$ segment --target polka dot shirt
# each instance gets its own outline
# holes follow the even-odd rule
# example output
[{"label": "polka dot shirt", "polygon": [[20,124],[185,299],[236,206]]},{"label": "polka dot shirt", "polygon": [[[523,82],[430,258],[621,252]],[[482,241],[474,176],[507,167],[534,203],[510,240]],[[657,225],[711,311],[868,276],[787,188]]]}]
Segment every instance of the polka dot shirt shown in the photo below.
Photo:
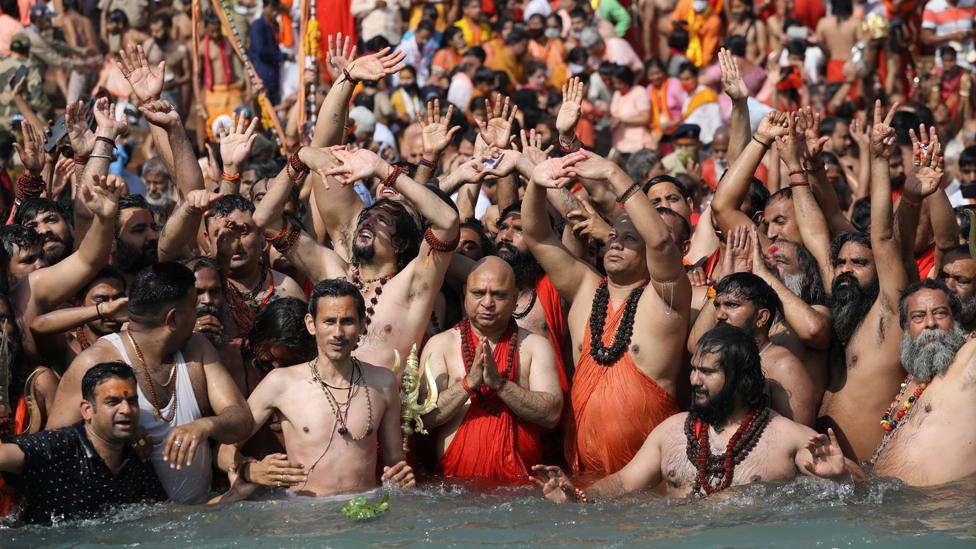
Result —
[{"label": "polka dot shirt", "polygon": [[126,448],[123,454],[121,467],[117,474],[113,474],[91,444],[82,421],[63,429],[22,436],[10,443],[18,445],[25,455],[24,470],[20,475],[7,475],[23,496],[21,519],[26,523],[48,523],[55,519],[85,518],[104,513],[111,506],[141,502],[159,501],[167,498],[150,461],[142,462]]}]

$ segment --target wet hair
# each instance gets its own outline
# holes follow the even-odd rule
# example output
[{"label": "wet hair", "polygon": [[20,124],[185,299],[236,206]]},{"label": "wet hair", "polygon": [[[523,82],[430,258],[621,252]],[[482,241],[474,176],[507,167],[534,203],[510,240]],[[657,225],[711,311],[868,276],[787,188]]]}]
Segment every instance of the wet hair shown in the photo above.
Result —
[{"label": "wet hair", "polygon": [[95,397],[95,391],[98,385],[110,379],[117,379],[128,380],[137,383],[134,371],[130,366],[120,361],[98,363],[91,368],[84,374],[81,384],[81,391],[83,399],[94,405],[96,404]]},{"label": "wet hair", "polygon": [[753,177],[747,196],[749,201],[749,207],[744,213],[751,218],[754,218],[757,213],[764,211],[770,196],[770,192],[759,179]]},{"label": "wet hair", "polygon": [[[631,154],[625,165],[625,170],[630,178],[634,181],[638,182],[643,180],[644,176],[656,165],[661,162],[661,156],[657,151],[647,148],[643,148]],[[646,194],[646,189],[643,190]]]},{"label": "wet hair", "polygon": [[[213,217],[225,217],[235,211],[240,211],[254,214],[255,207],[252,201],[239,194],[231,194],[221,197],[212,207]],[[205,216],[205,225],[209,227],[209,221],[210,216]]]},{"label": "wet hair", "polygon": [[976,145],[970,145],[964,149],[960,154],[958,161],[958,166],[969,165],[976,165]]},{"label": "wet hair", "polygon": [[972,226],[970,218],[966,212],[975,208],[970,205],[962,205],[954,208],[954,212],[959,223],[960,235],[968,244],[969,240],[969,236]]},{"label": "wet hair", "polygon": [[45,242],[44,238],[33,229],[22,225],[12,224],[0,227],[0,241],[8,257],[12,257],[16,249],[25,250],[29,250],[36,247],[41,248]]},{"label": "wet hair", "polygon": [[691,198],[692,194],[683,183],[673,176],[665,174],[657,176],[649,180],[643,187],[643,192],[646,194],[650,189],[659,184],[664,183],[669,183],[675,186],[679,193],[686,199]]},{"label": "wet hair", "polygon": [[830,259],[832,263],[836,261],[843,246],[849,242],[852,242],[863,245],[871,250],[871,241],[870,236],[867,232],[857,231],[838,234],[832,239],[830,249]]},{"label": "wet hair", "polygon": [[99,283],[107,281],[115,281],[120,283],[124,293],[127,285],[124,276],[121,271],[110,265],[107,265],[100,270],[88,283],[79,290],[77,297],[78,302],[82,302],[87,294],[93,287]]},{"label": "wet hair", "polygon": [[699,340],[697,346],[697,354],[718,354],[721,366],[725,374],[725,387],[731,387],[734,393],[739,395],[744,405],[750,407],[760,404],[765,400],[765,377],[762,371],[759,350],[754,337],[737,327],[724,323],[716,326],[704,334]]},{"label": "wet hair", "polygon": [[776,318],[778,314],[782,312],[782,303],[774,289],[760,277],[750,272],[741,272],[728,275],[721,279],[715,287],[715,295],[727,295],[738,296],[751,302],[756,310],[765,309],[770,312],[770,320],[764,328],[768,330]]},{"label": "wet hair", "polygon": [[163,262],[148,266],[138,273],[129,293],[128,307],[130,319],[142,324],[153,326],[159,325],[168,310],[177,304],[195,289],[195,278],[193,272],[182,264],[175,262]]},{"label": "wet hair", "polygon": [[358,288],[348,281],[342,278],[335,279],[327,279],[317,282],[313,288],[308,303],[307,310],[314,320],[316,317],[318,306],[318,302],[320,298],[334,298],[349,297],[353,298],[356,303],[357,312],[361,322],[365,319],[366,312],[365,301],[361,293]]},{"label": "wet hair", "polygon": [[114,231],[117,239],[121,234],[122,227],[121,218],[121,211],[128,209],[143,209],[147,211],[152,212],[150,205],[143,195],[130,194],[119,198],[118,205],[115,216],[116,220]]},{"label": "wet hair", "polygon": [[692,230],[690,225],[686,219],[671,208],[665,207],[657,207],[656,210],[662,217],[670,217],[679,221],[680,233],[677,239],[681,242],[686,242],[691,238]]},{"label": "wet hair", "polygon": [[871,210],[870,201],[870,197],[864,197],[859,199],[858,199],[853,203],[851,213],[851,222],[858,230],[866,232],[870,229]]},{"label": "wet hair", "polygon": [[[739,35],[732,35],[724,40],[723,45],[733,56],[740,57],[745,57],[747,48],[746,37]],[[754,15],[749,12],[749,19],[755,19]]]},{"label": "wet hair", "polygon": [[17,209],[13,221],[14,224],[23,225],[34,219],[37,215],[50,212],[58,214],[67,224],[71,225],[72,219],[67,210],[61,203],[46,198],[38,197],[32,197],[23,200],[21,204]]},{"label": "wet hair", "polygon": [[788,199],[792,200],[792,187],[785,187],[780,189],[774,193],[770,194],[766,202],[766,207],[775,200],[780,199]]},{"label": "wet hair", "polygon": [[697,77],[699,75],[699,71],[698,67],[689,61],[687,61],[682,63],[679,67],[678,73],[679,75],[686,72],[690,72],[693,76]]},{"label": "wet hair", "polygon": [[821,273],[816,259],[810,251],[800,243],[786,239],[777,239],[776,244],[780,245],[784,244],[795,246],[798,269],[803,277],[803,285],[799,297],[806,303],[810,305],[826,305],[828,301]]},{"label": "wet hair", "polygon": [[937,290],[943,292],[947,297],[949,302],[950,310],[954,319],[959,317],[962,310],[962,305],[960,300],[956,294],[952,292],[942,280],[925,278],[910,285],[902,291],[899,301],[900,325],[904,331],[907,327],[909,322],[907,300],[914,294],[923,289]]},{"label": "wet hair", "polygon": [[357,227],[361,224],[368,214],[375,209],[384,208],[391,210],[395,221],[395,232],[392,236],[394,242],[398,239],[403,243],[402,247],[395,251],[395,258],[397,271],[404,269],[419,253],[422,234],[414,219],[403,205],[396,201],[384,198],[375,202],[361,211],[357,220]]},{"label": "wet hair", "polygon": [[262,308],[255,318],[252,328],[247,336],[248,346],[251,350],[260,344],[272,344],[281,345],[293,351],[302,352],[309,360],[314,355],[316,347],[314,337],[306,328],[304,318],[310,306],[298,298],[286,297],[272,302]]}]

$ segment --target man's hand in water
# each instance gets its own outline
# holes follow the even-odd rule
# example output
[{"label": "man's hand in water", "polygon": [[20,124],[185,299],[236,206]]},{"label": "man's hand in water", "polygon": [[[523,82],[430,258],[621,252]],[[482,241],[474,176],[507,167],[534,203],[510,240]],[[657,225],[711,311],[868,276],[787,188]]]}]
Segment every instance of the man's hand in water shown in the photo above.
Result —
[{"label": "man's hand in water", "polygon": [[400,488],[405,489],[413,488],[416,484],[412,469],[405,461],[401,461],[391,467],[384,467],[384,471],[382,477],[382,481],[390,480]]},{"label": "man's hand in water", "polygon": [[259,461],[252,461],[246,464],[242,470],[247,482],[270,487],[285,487],[290,488],[307,481],[307,472],[302,465],[290,462],[287,454],[271,454]]},{"label": "man's hand in water", "polygon": [[533,482],[543,490],[543,494],[546,499],[558,503],[564,503],[570,500],[574,496],[575,488],[562,470],[557,466],[536,465],[531,469],[542,478],[530,477]]},{"label": "man's hand in water", "polygon": [[837,478],[847,473],[846,463],[833,430],[828,427],[828,435],[818,434],[812,437],[806,444],[805,448],[811,455],[812,459],[802,465],[812,475],[824,478]]}]

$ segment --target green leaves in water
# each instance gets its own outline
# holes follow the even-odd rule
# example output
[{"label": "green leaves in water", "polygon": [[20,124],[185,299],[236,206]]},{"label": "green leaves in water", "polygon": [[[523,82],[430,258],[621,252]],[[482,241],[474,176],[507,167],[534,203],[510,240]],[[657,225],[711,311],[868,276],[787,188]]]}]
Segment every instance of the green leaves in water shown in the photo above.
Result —
[{"label": "green leaves in water", "polygon": [[388,501],[389,499],[389,494],[384,494],[378,502],[369,506],[365,497],[361,496],[354,498],[341,508],[341,512],[348,518],[355,520],[365,520],[374,518],[388,511],[389,507]]}]

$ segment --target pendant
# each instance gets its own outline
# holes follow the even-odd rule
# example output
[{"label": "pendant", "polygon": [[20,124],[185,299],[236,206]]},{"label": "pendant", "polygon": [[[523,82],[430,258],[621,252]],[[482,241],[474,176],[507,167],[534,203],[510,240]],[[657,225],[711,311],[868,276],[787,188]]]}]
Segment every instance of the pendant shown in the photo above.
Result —
[{"label": "pendant", "polygon": [[159,417],[160,419],[160,413],[158,409],[154,409],[153,412],[154,417],[158,419]]},{"label": "pendant", "polygon": [[348,430],[345,426],[340,426],[338,430],[338,433],[343,436],[347,435],[349,431]]}]

